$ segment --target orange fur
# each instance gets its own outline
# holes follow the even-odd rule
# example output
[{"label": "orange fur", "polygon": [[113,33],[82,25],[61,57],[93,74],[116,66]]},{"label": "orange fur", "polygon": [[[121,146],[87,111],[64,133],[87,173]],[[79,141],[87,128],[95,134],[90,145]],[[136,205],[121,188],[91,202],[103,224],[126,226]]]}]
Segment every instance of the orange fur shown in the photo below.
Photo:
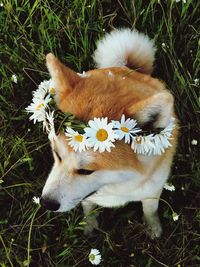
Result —
[{"label": "orange fur", "polygon": [[[58,73],[55,79],[59,81],[58,86],[61,86],[61,95],[57,102],[60,109],[64,112],[71,112],[78,118],[82,120],[87,121],[96,117],[106,117],[110,120],[114,119],[119,120],[124,113],[127,117],[131,117],[137,119],[137,114],[149,105],[156,103],[154,102],[164,101],[167,106],[173,106],[173,96],[165,89],[165,85],[157,79],[153,78],[149,75],[140,73],[125,67],[122,68],[118,67],[91,70],[86,73],[86,77],[80,77],[73,71],[63,65],[56,59],[53,60],[52,57],[47,56],[47,65],[51,65],[50,72],[52,68],[54,72]],[[112,153],[95,153],[96,162],[87,167],[91,169],[109,169],[132,168],[140,172],[144,172],[144,168],[141,163],[128,145],[123,142],[117,142],[116,147],[112,149]],[[165,154],[161,155],[152,168],[152,170],[157,167],[166,156],[171,159],[176,146],[177,128],[174,133],[173,147],[168,149]],[[175,116],[175,115],[172,108],[172,115]],[[73,151],[70,147],[68,147],[69,151]],[[66,82],[67,86],[64,85]]]},{"label": "orange fur", "polygon": [[[149,75],[147,80],[141,79],[141,75],[148,76],[138,73],[134,73],[127,74],[130,70],[126,68],[119,70],[121,68],[113,68],[105,70],[96,70],[88,72],[89,77],[81,78],[70,93],[67,98],[62,98],[59,104],[62,111],[72,113],[79,118],[85,120],[93,119],[95,117],[107,117],[110,119],[119,119],[123,113],[127,116],[134,115],[128,112],[128,107],[140,103],[143,99],[147,99],[163,88],[163,84],[157,80],[152,82],[153,79]],[[114,77],[108,75],[109,71],[112,71]],[[153,83],[158,86],[153,87],[152,84]]]}]

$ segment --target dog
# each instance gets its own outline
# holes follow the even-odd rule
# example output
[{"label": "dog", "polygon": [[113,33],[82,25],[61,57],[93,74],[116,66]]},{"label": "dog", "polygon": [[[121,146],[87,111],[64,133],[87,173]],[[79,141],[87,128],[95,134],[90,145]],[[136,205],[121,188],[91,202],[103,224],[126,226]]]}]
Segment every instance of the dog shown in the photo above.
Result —
[{"label": "dog", "polygon": [[[134,30],[126,29],[117,29],[106,35],[98,42],[94,57],[96,68],[88,71],[81,75],[64,65],[51,53],[46,56],[46,64],[55,86],[56,93],[55,97],[58,108],[63,112],[69,112],[79,119],[86,122],[95,118],[107,117],[109,121],[114,120],[119,120],[124,113],[126,117],[136,120],[139,126],[143,129],[153,130],[166,127],[171,117],[177,119],[174,110],[174,99],[172,95],[166,88],[165,84],[156,78],[151,77],[156,50],[152,41],[145,35]],[[81,203],[88,222],[85,227],[85,233],[88,234],[98,225],[95,216],[89,216],[96,205],[104,207],[118,207],[132,201],[141,201],[145,220],[150,230],[151,237],[160,237],[162,230],[157,210],[163,187],[168,178],[173,158],[176,148],[178,133],[177,123],[172,133],[174,137],[170,140],[171,146],[160,155],[146,155],[134,153],[129,144],[118,140],[112,151],[100,153],[91,149],[77,153],[69,146],[66,136],[62,133],[58,134],[51,142],[54,164],[42,192],[41,203],[46,209],[58,212],[68,211]]]}]

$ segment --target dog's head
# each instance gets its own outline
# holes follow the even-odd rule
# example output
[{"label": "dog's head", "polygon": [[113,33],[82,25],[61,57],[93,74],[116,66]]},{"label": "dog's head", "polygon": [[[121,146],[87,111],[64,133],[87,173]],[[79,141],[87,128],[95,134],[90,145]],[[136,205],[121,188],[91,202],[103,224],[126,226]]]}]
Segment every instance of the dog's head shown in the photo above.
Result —
[{"label": "dog's head", "polygon": [[[168,124],[169,120],[173,113],[173,98],[171,94],[164,89],[163,83],[147,75],[133,71],[126,67],[117,67],[92,70],[81,76],[62,64],[53,54],[47,54],[47,66],[55,85],[56,93],[55,99],[59,108],[64,112],[69,112],[73,114],[78,118],[86,122],[95,117],[106,117],[110,120],[119,120],[123,113],[127,117],[136,119],[141,127],[155,128],[164,127]],[[97,191],[104,186],[112,183],[119,183],[145,174],[145,169],[140,157],[134,153],[129,144],[126,144],[122,141],[117,141],[115,146],[111,152],[107,152],[101,153],[90,150],[83,152],[74,152],[68,144],[64,134],[59,134],[51,142],[54,160],[54,164],[42,192],[42,203],[48,209],[56,211],[66,211],[71,209],[93,192]]]}]

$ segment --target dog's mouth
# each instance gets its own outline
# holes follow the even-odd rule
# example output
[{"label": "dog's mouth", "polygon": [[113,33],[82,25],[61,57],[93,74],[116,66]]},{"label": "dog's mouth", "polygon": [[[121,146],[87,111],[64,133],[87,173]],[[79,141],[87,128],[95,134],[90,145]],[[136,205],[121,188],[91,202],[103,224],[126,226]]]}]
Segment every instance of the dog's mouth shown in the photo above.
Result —
[{"label": "dog's mouth", "polygon": [[94,191],[85,196],[82,200],[84,200],[90,196],[96,193],[98,191]]}]

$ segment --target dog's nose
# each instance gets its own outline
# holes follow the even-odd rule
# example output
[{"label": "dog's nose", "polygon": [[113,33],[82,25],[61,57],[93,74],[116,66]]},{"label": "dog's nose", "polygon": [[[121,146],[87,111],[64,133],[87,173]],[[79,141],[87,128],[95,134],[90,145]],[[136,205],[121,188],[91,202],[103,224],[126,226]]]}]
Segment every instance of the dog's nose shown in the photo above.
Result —
[{"label": "dog's nose", "polygon": [[54,200],[47,198],[42,197],[40,200],[41,205],[45,208],[52,211],[57,211],[59,209],[60,205],[60,203],[55,200]]}]

